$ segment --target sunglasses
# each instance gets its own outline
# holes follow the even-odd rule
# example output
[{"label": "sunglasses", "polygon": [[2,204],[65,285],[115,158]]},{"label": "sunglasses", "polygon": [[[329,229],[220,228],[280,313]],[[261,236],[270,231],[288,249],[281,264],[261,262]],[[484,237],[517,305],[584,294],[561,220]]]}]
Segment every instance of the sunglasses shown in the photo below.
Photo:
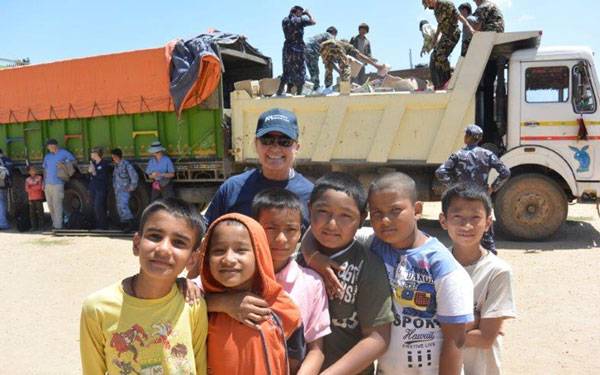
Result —
[{"label": "sunglasses", "polygon": [[260,141],[262,145],[266,146],[270,146],[275,144],[275,142],[278,146],[287,148],[292,146],[295,142],[292,138],[284,137],[264,136],[259,138]]}]

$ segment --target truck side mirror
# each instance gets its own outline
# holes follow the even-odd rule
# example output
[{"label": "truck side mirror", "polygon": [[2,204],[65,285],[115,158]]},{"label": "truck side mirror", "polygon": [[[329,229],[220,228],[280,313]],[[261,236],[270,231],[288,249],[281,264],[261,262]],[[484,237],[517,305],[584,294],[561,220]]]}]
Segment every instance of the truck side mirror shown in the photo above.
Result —
[{"label": "truck side mirror", "polygon": [[592,113],[596,111],[596,99],[591,79],[585,62],[581,61],[572,68],[572,73],[573,91],[572,98],[574,111],[579,114],[588,113]]}]

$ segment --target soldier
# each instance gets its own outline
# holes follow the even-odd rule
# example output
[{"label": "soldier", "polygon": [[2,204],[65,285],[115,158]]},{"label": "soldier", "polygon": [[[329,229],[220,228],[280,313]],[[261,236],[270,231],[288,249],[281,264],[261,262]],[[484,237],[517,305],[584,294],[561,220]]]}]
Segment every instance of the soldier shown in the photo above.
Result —
[{"label": "soldier", "polygon": [[317,90],[320,84],[319,77],[319,58],[321,49],[320,44],[327,40],[334,39],[337,35],[337,30],[333,25],[327,29],[326,32],[318,34],[312,37],[306,45],[305,52],[306,65],[309,73],[311,82],[313,82],[313,89]]},{"label": "soldier", "polygon": [[458,25],[459,14],[454,4],[448,0],[422,0],[424,7],[433,10],[438,24],[434,40],[435,46],[430,59],[430,67],[432,79],[435,89],[441,89],[451,76],[451,70],[449,57],[458,42],[460,38],[460,32]]},{"label": "soldier", "polygon": [[473,15],[476,23],[474,30],[481,31],[487,31],[504,32],[504,22],[503,15],[499,8],[492,2],[485,0],[475,0],[476,5],[478,6]]},{"label": "soldier", "polygon": [[379,70],[383,68],[383,65],[378,64],[375,60],[361,53],[351,44],[344,40],[329,39],[321,44],[321,55],[325,68],[325,87],[328,88],[333,84],[333,70],[335,69],[339,71],[341,81],[348,82],[350,81],[351,69],[347,55],[350,55],[358,59],[359,61],[370,64]]},{"label": "soldier", "polygon": [[114,163],[113,178],[113,184],[115,195],[118,215],[124,231],[134,231],[134,217],[129,207],[130,193],[136,190],[138,183],[138,175],[134,167],[126,160],[122,158],[122,149],[116,148],[111,151],[112,159]]},{"label": "soldier", "polygon": [[[473,35],[472,30],[473,25],[477,25],[477,20],[472,14],[472,6],[466,2],[459,5],[458,9],[460,13],[461,17],[458,17],[463,24],[462,33],[462,37],[461,56],[466,56],[467,51]],[[466,20],[466,22],[462,20]],[[471,28],[468,27],[471,26]]]},{"label": "soldier", "polygon": [[[366,35],[370,31],[369,25],[365,23],[361,23],[358,27],[359,34],[355,36],[350,39],[350,43],[361,53],[366,56],[371,57],[372,55],[370,42]],[[366,72],[365,66],[363,66],[355,80],[358,84],[362,85],[366,80]]]},{"label": "soldier", "polygon": [[[477,146],[483,136],[483,131],[479,126],[472,124],[466,128],[464,137],[465,147],[450,156],[448,160],[437,169],[435,173],[437,178],[443,183],[449,186],[458,183],[477,187],[485,190],[490,194],[497,191],[507,181],[510,176],[510,171],[506,166],[493,152]],[[493,235],[492,225],[484,235],[481,242],[482,246],[496,254],[495,243]],[[489,172],[493,167],[499,174],[490,187],[487,183]]]},{"label": "soldier", "polygon": [[276,95],[282,95],[286,83],[289,92],[293,84],[296,88],[296,92],[299,96],[302,91],[305,79],[306,72],[305,63],[305,45],[303,39],[305,25],[306,26],[314,25],[316,22],[310,13],[299,6],[294,6],[290,11],[289,15],[282,20],[282,27],[285,38],[282,54],[283,72],[278,90]]}]

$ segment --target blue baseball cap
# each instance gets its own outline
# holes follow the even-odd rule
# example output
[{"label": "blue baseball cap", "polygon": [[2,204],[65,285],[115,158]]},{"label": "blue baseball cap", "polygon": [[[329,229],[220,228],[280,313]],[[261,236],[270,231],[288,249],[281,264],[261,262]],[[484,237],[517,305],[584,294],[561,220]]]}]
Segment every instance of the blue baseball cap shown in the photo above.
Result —
[{"label": "blue baseball cap", "polygon": [[474,124],[470,124],[472,125],[468,125],[465,129],[465,134],[471,136],[477,137],[481,137],[483,134],[483,130],[478,126]]},{"label": "blue baseball cap", "polygon": [[276,108],[262,113],[258,119],[256,131],[256,137],[259,138],[271,132],[279,132],[296,141],[298,140],[299,133],[297,121],[295,114],[287,110]]}]

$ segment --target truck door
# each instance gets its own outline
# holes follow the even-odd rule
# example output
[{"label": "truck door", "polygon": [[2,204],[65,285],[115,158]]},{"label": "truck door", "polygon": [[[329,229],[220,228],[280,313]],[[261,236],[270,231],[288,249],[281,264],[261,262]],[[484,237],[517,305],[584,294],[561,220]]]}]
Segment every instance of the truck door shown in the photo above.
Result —
[{"label": "truck door", "polygon": [[[593,179],[592,151],[589,139],[579,139],[579,124],[582,118],[585,123],[592,109],[595,111],[597,102],[591,82],[587,85],[591,89],[577,88],[573,83],[575,76],[582,77],[582,70],[581,61],[572,60],[550,61],[527,62],[522,64],[522,89],[520,139],[521,145],[540,145],[556,151],[568,162],[576,176],[577,180],[588,180]],[[591,92],[591,97],[587,95],[584,103],[582,96]],[[591,126],[587,126],[587,130],[590,134]],[[576,79],[583,82],[583,77]]]}]

